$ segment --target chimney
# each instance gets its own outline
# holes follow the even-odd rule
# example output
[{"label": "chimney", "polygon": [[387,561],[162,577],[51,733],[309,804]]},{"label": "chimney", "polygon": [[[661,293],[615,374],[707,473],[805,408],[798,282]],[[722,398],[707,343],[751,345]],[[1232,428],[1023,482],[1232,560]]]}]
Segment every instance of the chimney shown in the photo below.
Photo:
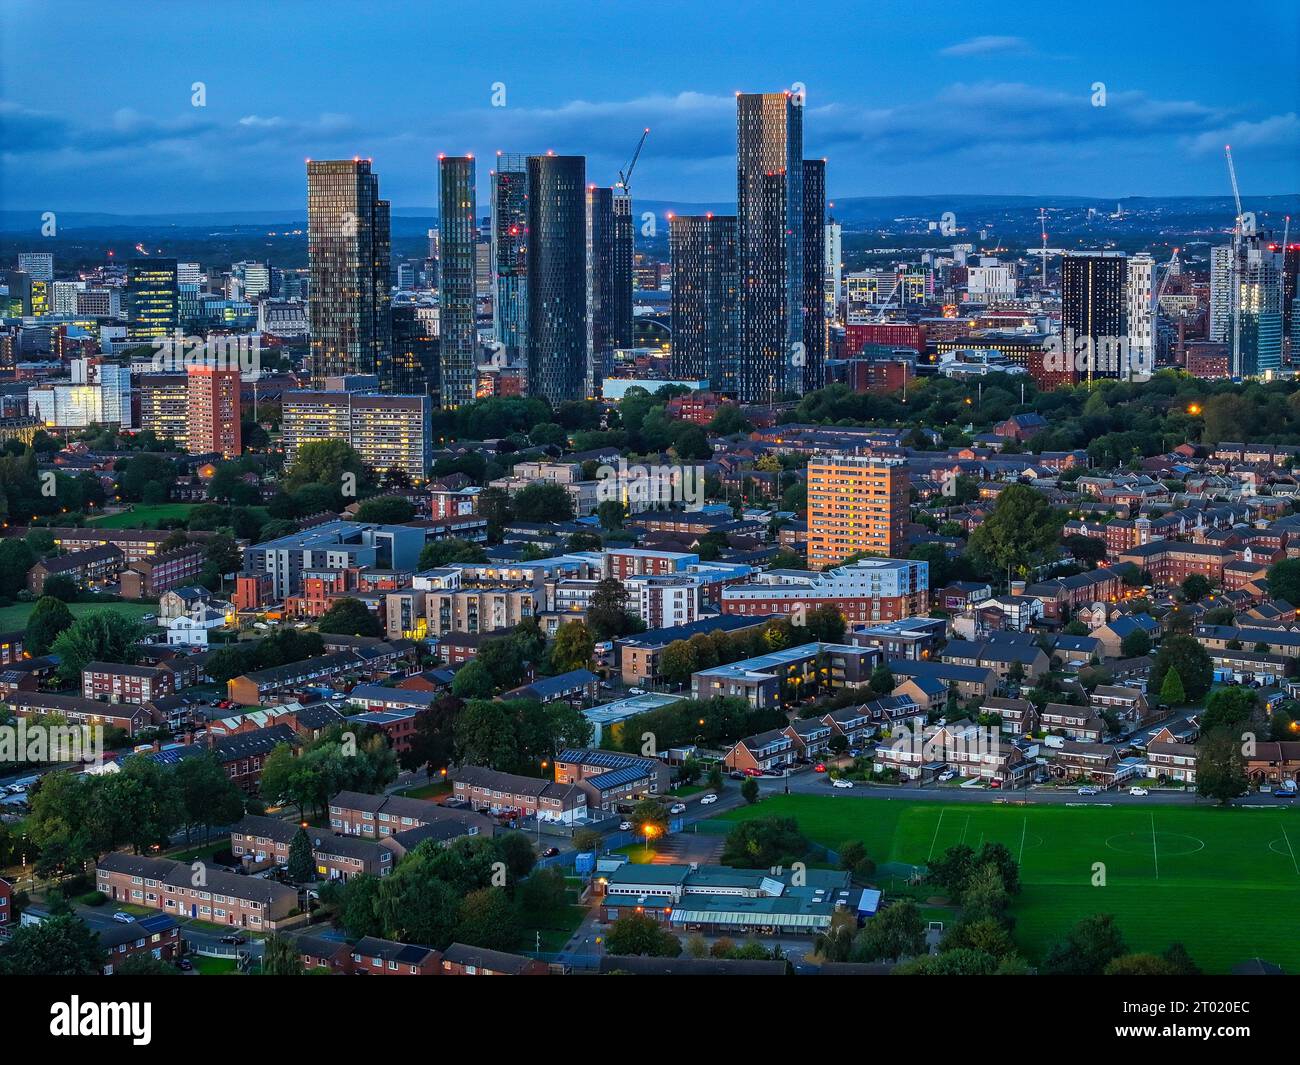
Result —
[{"label": "chimney", "polygon": [[1010,582],[1010,593],[1014,596],[1022,596],[1025,592],[1026,586],[1026,582],[1022,580],[1018,580]]}]

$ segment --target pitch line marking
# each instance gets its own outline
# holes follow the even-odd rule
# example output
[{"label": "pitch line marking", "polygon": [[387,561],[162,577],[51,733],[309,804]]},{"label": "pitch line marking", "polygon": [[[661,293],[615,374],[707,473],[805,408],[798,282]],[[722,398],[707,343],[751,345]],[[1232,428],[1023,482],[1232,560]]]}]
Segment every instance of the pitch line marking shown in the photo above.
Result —
[{"label": "pitch line marking", "polygon": [[1295,867],[1297,874],[1300,874],[1300,864],[1297,864],[1295,853],[1289,841],[1289,837],[1284,826],[1281,826],[1293,863],[1293,867]]},{"label": "pitch line marking", "polygon": [[936,827],[932,841],[931,847],[927,855],[927,866],[932,857],[933,852],[937,839],[944,815],[946,812],[946,808],[941,810],[941,814],[939,820],[936,825]]},{"label": "pitch line marking", "polygon": [[1152,834],[1153,852],[1153,856],[1155,868],[1155,878],[1159,880],[1158,853],[1158,846],[1154,821],[1154,815],[1152,812],[1151,817]]},{"label": "pitch line marking", "polygon": [[1022,837],[1019,854],[1017,861],[1018,865],[1023,863],[1023,853],[1025,845],[1027,829],[1027,817],[1023,819],[1022,826]]}]

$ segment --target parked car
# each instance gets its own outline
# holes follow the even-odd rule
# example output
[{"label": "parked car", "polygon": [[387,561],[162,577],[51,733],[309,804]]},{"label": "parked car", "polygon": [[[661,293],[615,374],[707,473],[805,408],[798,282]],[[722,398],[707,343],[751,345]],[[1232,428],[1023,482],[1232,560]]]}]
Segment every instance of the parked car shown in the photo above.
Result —
[{"label": "parked car", "polygon": [[743,781],[747,777],[744,772],[737,770],[732,770],[728,775],[730,779]]},{"label": "parked car", "polygon": [[1138,786],[1134,786],[1129,788],[1129,796],[1146,796],[1149,794],[1148,789]]},{"label": "parked car", "polygon": [[954,770],[945,770],[938,775],[938,781],[943,782],[949,781],[955,778],[956,774]]},{"label": "parked car", "polygon": [[831,780],[833,787],[838,788],[852,789],[854,785],[853,781],[843,778]]},{"label": "parked car", "polygon": [[814,767],[814,771],[817,773],[825,773],[827,770],[825,764],[818,762]]},{"label": "parked car", "polygon": [[700,805],[710,805],[718,801],[718,796],[712,792],[703,796],[700,800]]},{"label": "parked car", "polygon": [[192,961],[188,958],[183,957],[176,960],[176,967],[183,971],[192,971],[194,967]]},{"label": "parked car", "polygon": [[624,820],[620,822],[619,827],[620,831],[631,831],[633,827],[632,821]]},{"label": "parked car", "polygon": [[758,777],[763,775],[763,770],[751,767],[743,770],[744,776]]},{"label": "parked car", "polygon": [[1084,796],[1092,796],[1100,793],[1100,789],[1093,786],[1080,786],[1077,790],[1077,794]]},{"label": "parked car", "polygon": [[548,858],[556,856],[560,853],[558,847],[552,846],[547,848],[542,852],[542,856]]},{"label": "parked car", "polygon": [[634,687],[628,689],[628,694],[635,696],[646,694],[645,690],[638,688]]},{"label": "parked car", "polygon": [[220,937],[219,942],[223,944],[232,945],[242,945],[247,943],[247,937],[241,933],[233,933]]},{"label": "parked car", "polygon": [[1293,799],[1297,797],[1297,789],[1284,787],[1276,787],[1272,793],[1274,797]]},{"label": "parked car", "polygon": [[112,919],[116,922],[121,923],[131,923],[135,920],[134,916],[123,911],[117,911],[112,915]]},{"label": "parked car", "polygon": [[674,803],[669,810],[670,814],[677,815],[682,814],[686,812],[686,806],[681,803]]},{"label": "parked car", "polygon": [[994,789],[1000,789],[1002,786],[1002,779],[995,778],[990,781],[990,787]]}]

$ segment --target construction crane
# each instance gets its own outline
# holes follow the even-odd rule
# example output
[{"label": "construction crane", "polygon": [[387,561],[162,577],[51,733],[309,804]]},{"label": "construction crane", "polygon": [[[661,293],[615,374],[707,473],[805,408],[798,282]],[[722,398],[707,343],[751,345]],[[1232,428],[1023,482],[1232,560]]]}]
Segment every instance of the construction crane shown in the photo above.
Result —
[{"label": "construction crane", "polygon": [[1046,228],[1047,211],[1041,207],[1039,212],[1040,230],[1042,245],[1040,249],[1027,249],[1027,254],[1041,256],[1041,280],[1043,287],[1046,287],[1047,273],[1047,260],[1049,255],[1063,255],[1065,250],[1056,248],[1048,248],[1047,243],[1048,236]]},{"label": "construction crane", "polygon": [[633,172],[642,150],[650,129],[646,127],[643,132],[625,172],[620,169],[619,174],[619,180],[616,188],[621,190],[623,195],[630,198],[630,183]]},{"label": "construction crane", "polygon": [[1172,251],[1171,259],[1164,266],[1164,275],[1157,286],[1153,286],[1153,294],[1152,307],[1154,311],[1158,313],[1160,300],[1165,293],[1169,279],[1172,275],[1175,267],[1180,266],[1179,250],[1176,246]]}]

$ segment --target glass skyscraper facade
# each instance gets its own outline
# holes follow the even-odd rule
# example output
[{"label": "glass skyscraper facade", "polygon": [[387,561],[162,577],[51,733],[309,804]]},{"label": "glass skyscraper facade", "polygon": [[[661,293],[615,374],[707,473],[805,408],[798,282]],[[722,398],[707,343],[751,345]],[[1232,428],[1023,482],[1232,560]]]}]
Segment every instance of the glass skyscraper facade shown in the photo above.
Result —
[{"label": "glass skyscraper facade", "polygon": [[587,286],[585,157],[548,155],[528,157],[527,340],[527,367],[529,395],[544,397],[555,406],[564,401],[583,398],[589,374],[587,366]]},{"label": "glass skyscraper facade", "polygon": [[333,160],[307,162],[308,188],[309,318],[310,339],[309,368],[313,387],[323,387],[327,377],[361,373],[375,374],[384,389],[392,387],[390,289],[391,232],[389,203],[379,198],[378,176],[372,173],[369,160]]},{"label": "glass skyscraper facade", "polygon": [[500,153],[497,157],[496,169],[492,176],[492,201],[491,206],[493,275],[494,279],[493,308],[495,338],[503,347],[508,358],[521,357],[526,350],[528,308],[527,294],[528,216],[528,171],[526,155]]},{"label": "glass skyscraper facade", "polygon": [[591,186],[587,195],[588,313],[588,346],[591,373],[588,394],[595,394],[600,382],[610,372],[614,348],[632,346],[632,271],[634,251],[630,198],[611,188]]},{"label": "glass skyscraper facade", "polygon": [[180,319],[177,259],[137,258],[129,262],[126,291],[128,314],[128,340],[146,342],[170,335],[177,329]]},{"label": "glass skyscraper facade", "polygon": [[798,357],[803,350],[803,214],[802,101],[788,93],[737,95],[737,239],[740,279],[740,357],[738,388],[741,402],[769,401],[786,391],[801,392],[806,357]]},{"label": "glass skyscraper facade", "polygon": [[440,342],[439,364],[442,407],[460,407],[474,400],[478,358],[476,311],[476,251],[478,236],[474,159],[469,156],[439,158],[439,216],[440,270],[439,274]]},{"label": "glass skyscraper facade", "polygon": [[706,215],[702,216],[675,216],[670,220],[669,241],[673,282],[671,301],[672,333],[671,373],[678,379],[708,379],[712,391],[736,394],[739,341],[739,282],[736,239],[737,220],[735,216]]},{"label": "glass skyscraper facade", "polygon": [[1066,353],[1077,352],[1082,354],[1075,366],[1088,382],[1097,377],[1117,378],[1127,374],[1121,354],[1127,339],[1126,313],[1128,296],[1126,256],[1121,252],[1091,252],[1064,255],[1061,266],[1062,328]]},{"label": "glass skyscraper facade", "polygon": [[826,270],[826,247],[825,230],[826,208],[826,160],[804,160],[803,164],[802,259],[802,306],[804,355],[803,376],[800,392],[812,391],[824,387],[827,338],[827,323],[824,311],[824,281]]}]

